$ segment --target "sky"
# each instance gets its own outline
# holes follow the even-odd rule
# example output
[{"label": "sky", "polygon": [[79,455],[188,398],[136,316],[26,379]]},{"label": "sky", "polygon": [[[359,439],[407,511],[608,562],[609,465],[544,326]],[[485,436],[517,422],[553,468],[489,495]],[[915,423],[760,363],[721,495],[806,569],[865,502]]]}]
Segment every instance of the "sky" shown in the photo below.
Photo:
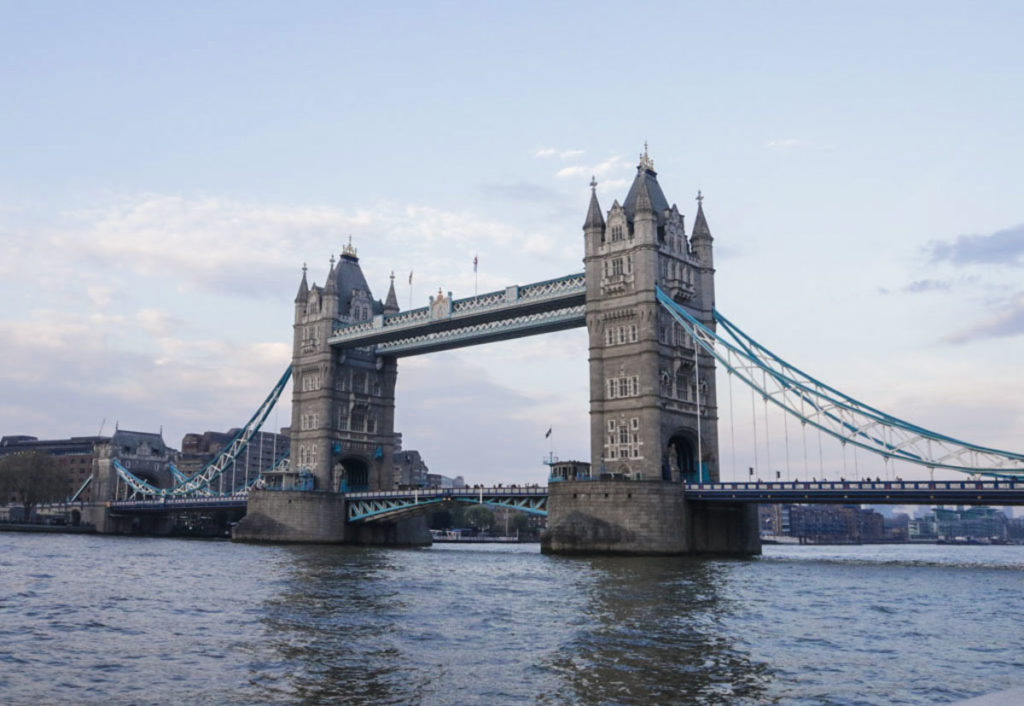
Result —
[{"label": "sky", "polygon": [[[925,427],[992,447],[1024,451],[1024,203],[1022,199],[1024,8],[1020,3],[604,2],[180,2],[0,2],[0,433],[55,438],[123,428],[162,432],[176,448],[185,433],[243,425],[290,361],[293,302],[304,262],[318,283],[350,236],[374,295],[383,298],[393,271],[401,307],[422,306],[439,287],[459,297],[582,271],[582,229],[593,175],[603,209],[624,198],[646,141],[665,194],[692,221],[698,188],[715,241],[717,306],[726,316],[788,360],[858,399]],[[587,338],[579,330],[400,360],[395,427],[435,472],[476,482],[545,482],[544,456],[589,459]],[[742,477],[754,456],[750,405],[725,399],[720,385],[723,478]],[[765,450],[783,463],[783,421],[769,419]],[[803,473],[803,451],[794,447],[785,474]],[[286,427],[291,410],[283,403],[269,423]],[[825,460],[838,473],[840,458],[833,448]],[[860,473],[882,473],[863,458]]]}]

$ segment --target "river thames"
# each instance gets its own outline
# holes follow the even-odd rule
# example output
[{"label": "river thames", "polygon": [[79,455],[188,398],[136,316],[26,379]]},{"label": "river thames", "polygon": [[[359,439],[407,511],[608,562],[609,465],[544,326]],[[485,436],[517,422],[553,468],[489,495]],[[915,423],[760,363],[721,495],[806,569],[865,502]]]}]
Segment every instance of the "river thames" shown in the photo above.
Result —
[{"label": "river thames", "polygon": [[539,554],[538,545],[446,545],[410,550],[312,546],[253,546],[211,541],[4,533],[0,537],[0,695],[5,704],[58,703],[316,703],[393,704],[916,703],[948,702],[1024,685],[1024,547],[904,545],[837,547],[767,546],[763,558],[747,560],[552,557]]}]

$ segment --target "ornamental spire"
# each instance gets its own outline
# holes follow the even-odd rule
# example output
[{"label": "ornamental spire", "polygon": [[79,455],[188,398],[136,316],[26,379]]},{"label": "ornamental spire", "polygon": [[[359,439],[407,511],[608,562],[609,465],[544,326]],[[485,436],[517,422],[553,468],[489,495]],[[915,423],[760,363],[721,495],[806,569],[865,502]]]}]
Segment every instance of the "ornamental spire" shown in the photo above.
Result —
[{"label": "ornamental spire", "polygon": [[648,144],[645,139],[644,146],[644,150],[639,159],[638,169],[654,171],[654,164],[648,153]]},{"label": "ornamental spire", "polygon": [[699,189],[696,199],[698,206],[697,214],[696,214],[691,238],[707,239],[711,241],[712,237],[702,207],[702,203],[704,199],[702,193]]},{"label": "ornamental spire", "polygon": [[591,196],[587,216],[584,225],[584,229],[597,228],[604,229],[605,223],[596,194],[596,188],[597,184],[596,179],[593,175],[590,183],[591,191]]}]

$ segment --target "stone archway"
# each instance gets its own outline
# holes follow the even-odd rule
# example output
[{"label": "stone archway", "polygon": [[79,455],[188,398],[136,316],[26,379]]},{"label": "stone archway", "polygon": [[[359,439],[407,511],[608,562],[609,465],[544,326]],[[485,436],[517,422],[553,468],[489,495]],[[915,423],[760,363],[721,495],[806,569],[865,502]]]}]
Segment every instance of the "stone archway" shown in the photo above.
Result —
[{"label": "stone archway", "polygon": [[339,485],[339,492],[357,492],[369,490],[369,482],[370,470],[368,462],[364,459],[359,457],[347,457],[340,460],[341,470],[341,475]]},{"label": "stone archway", "polygon": [[696,440],[690,432],[678,431],[670,437],[665,454],[668,462],[663,470],[663,475],[667,471],[670,475],[664,480],[676,480],[682,482],[696,482],[700,479]]}]

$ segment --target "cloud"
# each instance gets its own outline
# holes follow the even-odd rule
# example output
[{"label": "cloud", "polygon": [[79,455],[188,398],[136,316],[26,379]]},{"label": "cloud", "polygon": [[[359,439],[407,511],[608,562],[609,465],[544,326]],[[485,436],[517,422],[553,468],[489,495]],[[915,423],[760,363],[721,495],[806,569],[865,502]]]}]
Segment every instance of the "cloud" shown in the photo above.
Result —
[{"label": "cloud", "polygon": [[945,262],[958,266],[977,264],[1000,264],[1012,266],[1024,266],[1024,224],[1016,226],[987,235],[962,235],[950,242],[931,242],[926,249],[932,262],[938,263]]},{"label": "cloud", "polygon": [[558,170],[554,176],[561,178],[599,176],[627,169],[631,166],[621,155],[615,155],[605,160],[595,164],[587,165],[576,165],[564,167]]},{"label": "cloud", "polygon": [[807,141],[795,138],[771,139],[764,145],[766,149],[774,151],[784,151],[811,146]]},{"label": "cloud", "polygon": [[913,294],[940,291],[947,292],[952,289],[952,282],[944,280],[923,279],[913,281],[898,290],[894,291],[883,287],[878,287],[878,292],[885,295],[897,293],[908,293]]},{"label": "cloud", "polygon": [[586,151],[578,149],[571,149],[561,150],[553,148],[542,148],[535,151],[534,156],[538,158],[558,157],[564,160],[575,158],[583,155]]},{"label": "cloud", "polygon": [[1006,303],[993,315],[975,325],[949,335],[943,339],[947,342],[959,344],[979,339],[1009,337],[1024,334],[1024,292],[1020,292]]}]

